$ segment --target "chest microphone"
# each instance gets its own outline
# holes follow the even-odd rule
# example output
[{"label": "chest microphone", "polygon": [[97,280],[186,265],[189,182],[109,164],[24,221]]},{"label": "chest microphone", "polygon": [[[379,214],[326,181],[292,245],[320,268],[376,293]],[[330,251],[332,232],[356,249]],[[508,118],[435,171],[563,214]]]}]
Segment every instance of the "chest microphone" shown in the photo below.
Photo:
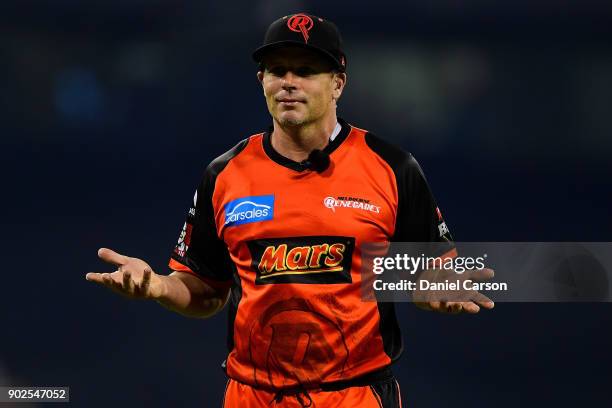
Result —
[{"label": "chest microphone", "polygon": [[318,149],[312,150],[307,159],[302,162],[302,165],[308,169],[316,171],[318,174],[324,171],[330,166],[330,160],[329,153]]}]

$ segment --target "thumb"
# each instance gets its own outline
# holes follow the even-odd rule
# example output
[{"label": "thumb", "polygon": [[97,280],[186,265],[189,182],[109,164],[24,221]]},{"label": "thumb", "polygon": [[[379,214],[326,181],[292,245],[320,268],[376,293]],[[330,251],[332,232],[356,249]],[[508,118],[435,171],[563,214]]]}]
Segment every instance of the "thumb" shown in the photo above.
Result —
[{"label": "thumb", "polygon": [[104,260],[106,262],[111,263],[115,265],[123,265],[128,262],[128,257],[127,257],[107,248],[100,248],[98,251],[98,255],[100,259]]}]

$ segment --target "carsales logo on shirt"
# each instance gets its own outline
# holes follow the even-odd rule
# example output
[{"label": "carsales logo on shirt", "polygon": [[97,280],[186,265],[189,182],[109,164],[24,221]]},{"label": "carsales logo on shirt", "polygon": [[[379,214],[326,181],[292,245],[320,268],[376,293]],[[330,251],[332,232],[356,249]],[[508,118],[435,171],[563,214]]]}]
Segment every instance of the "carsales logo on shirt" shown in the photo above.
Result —
[{"label": "carsales logo on shirt", "polygon": [[247,223],[263,221],[273,219],[274,211],[274,195],[266,195],[262,196],[252,196],[240,198],[229,202],[225,207],[225,226],[239,225]]}]

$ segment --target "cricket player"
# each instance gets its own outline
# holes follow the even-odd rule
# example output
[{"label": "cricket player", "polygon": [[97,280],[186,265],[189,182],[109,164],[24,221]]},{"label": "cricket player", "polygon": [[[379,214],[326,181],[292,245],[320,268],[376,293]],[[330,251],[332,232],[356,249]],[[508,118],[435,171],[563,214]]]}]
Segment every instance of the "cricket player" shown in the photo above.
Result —
[{"label": "cricket player", "polygon": [[[266,31],[264,42],[252,55],[258,66],[257,76],[272,119],[271,129],[248,137],[208,165],[193,198],[178,241],[169,261],[171,274],[157,274],[145,261],[102,248],[98,257],[118,267],[114,273],[89,273],[85,277],[131,298],[151,299],[185,316],[209,317],[228,305],[228,354],[223,366],[228,377],[223,407],[257,408],[270,407],[330,407],[401,408],[400,388],[389,367],[400,357],[403,348],[394,303],[361,301],[360,292],[361,243],[369,242],[447,242],[450,255],[454,250],[453,241],[415,157],[338,117],[337,104],[347,83],[347,61],[338,29],[332,22],[309,14],[301,13],[278,18]],[[493,307],[486,301],[437,302],[420,306],[443,312],[478,312],[480,307]]]}]

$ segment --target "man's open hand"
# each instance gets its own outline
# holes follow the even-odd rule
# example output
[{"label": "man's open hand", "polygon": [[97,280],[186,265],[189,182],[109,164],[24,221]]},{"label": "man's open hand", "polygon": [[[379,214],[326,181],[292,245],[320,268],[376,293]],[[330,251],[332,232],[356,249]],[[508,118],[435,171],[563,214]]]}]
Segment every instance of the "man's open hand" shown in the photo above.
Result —
[{"label": "man's open hand", "polygon": [[141,259],[125,256],[106,248],[100,248],[97,255],[103,260],[117,266],[117,271],[110,273],[86,273],[86,279],[100,284],[107,287],[116,292],[130,298],[157,299],[163,294],[164,284],[160,275],[154,273],[149,265]]},{"label": "man's open hand", "polygon": [[[490,279],[494,276],[494,270],[486,268],[478,270],[469,270],[459,274],[451,270],[432,269],[423,271],[418,280],[425,280],[433,284],[449,282],[458,282],[459,288],[451,290],[437,289],[415,290],[413,300],[416,305],[420,308],[426,310],[455,314],[464,311],[468,313],[478,313],[481,307],[491,310],[494,306],[494,302],[486,296],[476,290],[470,289],[464,289],[463,283],[468,280],[475,281],[480,281]],[[417,286],[421,283],[417,281]]]}]

